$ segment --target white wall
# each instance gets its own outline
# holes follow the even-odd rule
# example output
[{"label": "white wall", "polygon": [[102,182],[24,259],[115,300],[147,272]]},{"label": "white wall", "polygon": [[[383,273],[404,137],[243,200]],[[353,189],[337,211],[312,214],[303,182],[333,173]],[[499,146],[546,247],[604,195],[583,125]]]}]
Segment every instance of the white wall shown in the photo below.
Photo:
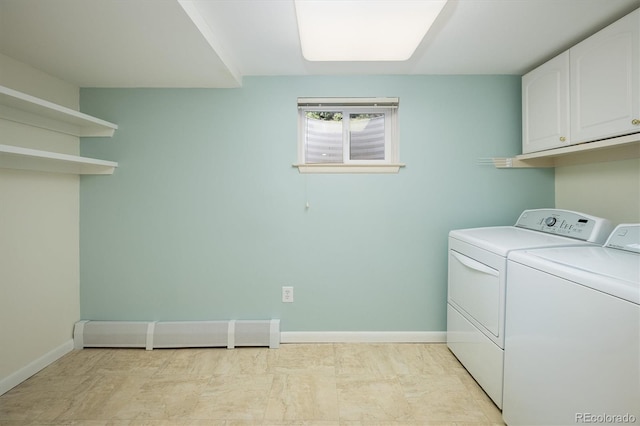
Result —
[{"label": "white wall", "polygon": [[640,223],[640,158],[627,160],[561,167],[556,168],[555,179],[556,207],[559,208],[579,211],[610,219],[614,224],[625,223]]},{"label": "white wall", "polygon": [[[73,175],[0,169],[0,395],[71,349],[73,325],[79,318],[79,176]],[[80,89],[0,54],[0,84],[72,108],[78,108]],[[79,150],[79,138],[39,129],[0,119],[0,143],[74,154]]]}]

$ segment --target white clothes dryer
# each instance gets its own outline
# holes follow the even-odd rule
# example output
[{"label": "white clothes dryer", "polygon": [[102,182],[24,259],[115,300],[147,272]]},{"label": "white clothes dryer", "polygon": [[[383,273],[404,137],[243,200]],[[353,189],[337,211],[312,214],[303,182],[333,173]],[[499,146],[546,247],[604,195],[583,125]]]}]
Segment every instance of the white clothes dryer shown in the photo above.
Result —
[{"label": "white clothes dryer", "polygon": [[583,245],[602,245],[613,227],[608,220],[570,211],[555,209],[524,210],[514,226],[502,226],[453,230],[449,234],[447,329],[447,343],[449,348],[500,409],[502,405],[505,307],[505,291],[507,280],[507,256],[511,251],[540,247]]},{"label": "white clothes dryer", "polygon": [[509,255],[507,271],[509,278],[507,290],[506,313],[503,418],[508,425],[572,425],[584,423],[616,424],[640,422],[640,224],[618,226],[611,234],[604,247],[549,248],[514,252]]}]

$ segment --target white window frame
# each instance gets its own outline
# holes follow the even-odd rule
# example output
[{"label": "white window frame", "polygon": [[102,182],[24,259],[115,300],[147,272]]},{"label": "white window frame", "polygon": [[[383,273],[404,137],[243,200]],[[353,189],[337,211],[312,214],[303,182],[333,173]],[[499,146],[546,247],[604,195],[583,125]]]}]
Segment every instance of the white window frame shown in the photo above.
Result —
[{"label": "white window frame", "polygon": [[[405,165],[399,162],[398,114],[399,98],[298,98],[298,163],[294,165],[302,173],[396,173]],[[344,118],[343,125],[343,161],[339,163],[306,163],[305,146],[305,136],[306,114],[310,111],[325,111],[342,112]],[[385,154],[383,160],[350,160],[349,121],[349,114],[358,113],[375,113],[381,112],[385,114]]]}]

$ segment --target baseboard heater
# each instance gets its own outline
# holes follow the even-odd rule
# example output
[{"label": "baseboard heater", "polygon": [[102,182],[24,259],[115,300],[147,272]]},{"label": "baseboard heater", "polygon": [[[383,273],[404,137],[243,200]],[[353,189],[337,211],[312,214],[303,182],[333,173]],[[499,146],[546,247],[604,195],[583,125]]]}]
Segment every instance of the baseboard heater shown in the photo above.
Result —
[{"label": "baseboard heater", "polygon": [[162,322],[128,321],[97,321],[83,320],[76,323],[74,329],[74,348],[79,349],[91,347],[143,348],[150,350],[158,348],[219,347],[231,348],[249,346],[267,346],[271,348],[278,348],[280,343],[280,319],[275,319],[265,320],[192,321]]}]

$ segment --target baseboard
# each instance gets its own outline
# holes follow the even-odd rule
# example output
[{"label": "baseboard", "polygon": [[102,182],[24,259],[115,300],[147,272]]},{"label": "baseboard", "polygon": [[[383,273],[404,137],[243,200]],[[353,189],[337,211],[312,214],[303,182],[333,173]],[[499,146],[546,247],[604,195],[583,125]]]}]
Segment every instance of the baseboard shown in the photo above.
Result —
[{"label": "baseboard", "polygon": [[0,395],[5,393],[22,382],[73,350],[74,346],[74,342],[71,338],[63,344],[45,354],[39,358],[33,361],[24,367],[4,378],[0,379]]},{"label": "baseboard", "polygon": [[426,332],[404,331],[376,332],[351,332],[329,331],[322,332],[296,331],[283,331],[280,333],[281,343],[386,343],[446,343],[446,332]]}]

